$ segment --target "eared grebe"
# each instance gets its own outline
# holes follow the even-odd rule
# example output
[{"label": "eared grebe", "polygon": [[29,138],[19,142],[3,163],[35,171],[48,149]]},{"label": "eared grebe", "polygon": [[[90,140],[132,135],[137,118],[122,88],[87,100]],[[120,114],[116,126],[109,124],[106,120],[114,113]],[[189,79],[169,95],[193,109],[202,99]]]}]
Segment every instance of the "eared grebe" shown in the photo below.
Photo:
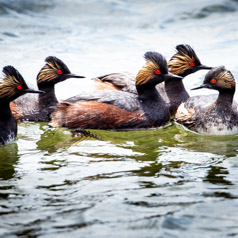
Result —
[{"label": "eared grebe", "polygon": [[[211,69],[211,67],[206,66],[201,63],[194,50],[189,45],[181,44],[176,46],[177,51],[171,58],[168,63],[169,72],[183,77],[202,69]],[[166,102],[169,106],[171,116],[175,115],[177,108],[182,102],[189,98],[189,94],[187,92],[181,79],[177,79],[171,78],[163,83],[156,86],[157,89],[162,97]],[[126,73],[113,73],[92,79],[96,81],[96,89],[101,90],[106,90],[104,89],[113,90],[120,90],[137,94],[135,86],[135,81],[136,75],[130,73],[124,72]]]},{"label": "eared grebe", "polygon": [[18,120],[37,121],[50,121],[50,115],[52,111],[52,107],[56,106],[58,103],[55,93],[55,84],[63,81],[69,78],[84,78],[84,76],[79,76],[72,74],[64,62],[57,58],[52,56],[50,56],[45,59],[46,63],[40,71],[37,76],[37,84],[39,89],[44,91],[46,93],[38,95],[38,97],[28,96],[27,95],[16,100],[11,104],[11,109],[15,118]]},{"label": "eared grebe", "polygon": [[31,89],[28,87],[20,73],[12,66],[5,66],[3,69],[4,76],[2,80],[0,82],[0,109],[1,107],[0,116],[0,145],[4,145],[9,143],[13,141],[15,138],[17,134],[17,123],[11,112],[10,107],[10,102],[18,97],[27,93],[43,93],[43,91],[39,91]]},{"label": "eared grebe", "polygon": [[[136,87],[138,95],[126,92],[108,90],[98,91],[102,93],[102,98],[94,98],[95,92],[91,92],[91,96],[85,97],[84,101],[78,101],[79,96],[73,97],[58,105],[58,107],[53,111],[51,124],[54,126],[61,126],[70,128],[113,129],[145,128],[152,127],[157,127],[165,125],[170,119],[169,111],[168,107],[157,91],[155,87],[157,84],[162,82],[171,78],[182,78],[168,72],[167,62],[161,54],[154,52],[147,52],[145,55],[146,63],[138,73],[136,79]],[[130,110],[123,109],[116,105],[120,105],[121,102],[125,103]],[[91,100],[93,97],[95,101]]]},{"label": "eared grebe", "polygon": [[224,66],[220,66],[209,71],[206,75],[203,84],[199,87],[193,89],[205,88],[218,90],[219,94],[216,100],[208,100],[215,98],[206,96],[208,95],[191,97],[180,105],[175,116],[177,122],[183,125],[189,129],[196,132],[208,135],[227,135],[234,134],[238,133],[238,114],[237,107],[232,106],[233,102],[233,98],[235,91],[235,81],[233,76],[230,71],[226,70]]}]

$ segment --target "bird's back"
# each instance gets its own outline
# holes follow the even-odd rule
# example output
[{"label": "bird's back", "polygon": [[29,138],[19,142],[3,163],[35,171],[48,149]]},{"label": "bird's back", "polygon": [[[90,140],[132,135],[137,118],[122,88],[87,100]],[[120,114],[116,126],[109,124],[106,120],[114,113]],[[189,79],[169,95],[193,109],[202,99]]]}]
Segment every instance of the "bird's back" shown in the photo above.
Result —
[{"label": "bird's back", "polygon": [[238,105],[234,100],[231,108],[224,107],[222,108],[217,108],[216,104],[216,100],[219,95],[213,94],[211,95],[205,95],[195,96],[191,97],[179,106],[177,112],[175,116],[176,121],[191,130],[202,134],[213,135],[225,135],[234,134],[238,133],[238,115],[237,108],[238,110]]}]

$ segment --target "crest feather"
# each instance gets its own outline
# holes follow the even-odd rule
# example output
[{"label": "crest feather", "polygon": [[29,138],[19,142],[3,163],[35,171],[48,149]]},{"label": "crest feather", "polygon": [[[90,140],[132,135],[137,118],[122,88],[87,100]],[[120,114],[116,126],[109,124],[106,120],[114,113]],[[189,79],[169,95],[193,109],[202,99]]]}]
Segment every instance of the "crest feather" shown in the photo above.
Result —
[{"label": "crest feather", "polygon": [[204,81],[204,83],[209,83],[212,78],[215,78],[217,81],[217,86],[219,86],[224,89],[235,89],[235,80],[231,72],[228,70],[223,66],[219,66],[219,67],[214,68],[209,71],[206,75]]},{"label": "crest feather", "polygon": [[178,75],[184,72],[190,68],[191,68],[190,63],[193,62],[194,62],[196,66],[201,65],[201,63],[195,52],[192,47],[186,44],[181,44],[176,46],[177,53],[174,54],[171,58],[168,63],[169,71],[174,74]]},{"label": "crest feather", "polygon": [[70,72],[68,68],[63,61],[54,56],[48,56],[45,60],[46,63],[40,71],[37,76],[37,83],[48,82],[55,79],[58,75],[57,71],[60,70],[62,70],[64,73],[69,74]]},{"label": "crest feather", "polygon": [[168,69],[166,59],[159,53],[149,51],[151,52],[146,52],[144,56],[146,60],[146,63],[138,73],[136,79],[136,85],[139,85],[147,83],[149,80],[156,76],[155,71],[160,69],[161,73],[166,74],[168,73]]},{"label": "crest feather", "polygon": [[23,87],[27,87],[25,82],[21,74],[12,66],[5,66],[2,71],[4,75],[0,82],[0,98],[8,98],[15,95],[17,91],[17,87],[18,85],[22,85]]}]

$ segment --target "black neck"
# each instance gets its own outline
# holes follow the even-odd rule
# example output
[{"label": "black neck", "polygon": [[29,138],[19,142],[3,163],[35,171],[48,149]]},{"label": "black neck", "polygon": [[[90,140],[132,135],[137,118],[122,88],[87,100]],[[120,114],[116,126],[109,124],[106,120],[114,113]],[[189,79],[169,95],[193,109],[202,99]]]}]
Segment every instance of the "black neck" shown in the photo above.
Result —
[{"label": "black neck", "polygon": [[141,85],[137,86],[138,95],[142,109],[147,116],[148,120],[150,120],[156,122],[158,121],[160,125],[162,125],[166,123],[169,119],[169,111],[168,107],[165,102],[162,98],[159,93],[156,89],[155,87],[146,87],[146,85]]},{"label": "black neck", "polygon": [[39,93],[38,100],[38,104],[39,110],[37,115],[33,115],[33,119],[35,120],[42,121],[50,121],[50,116],[52,112],[52,108],[58,104],[58,101],[56,97],[55,92],[54,85],[48,86],[39,86],[38,84],[38,88],[41,90],[45,92],[46,93],[40,94]]},{"label": "black neck", "polygon": [[42,109],[48,108],[52,106],[56,106],[58,103],[58,101],[55,94],[55,89],[53,84],[52,86],[46,87],[42,87],[38,86],[39,89],[45,92],[46,93],[40,94],[39,95],[39,108]]},{"label": "black neck", "polygon": [[11,112],[9,104],[9,101],[3,101],[5,102],[0,102],[0,145],[3,145],[12,140],[16,137],[17,133],[17,125],[16,121]]},{"label": "black neck", "polygon": [[177,97],[175,96],[181,97],[182,94],[187,95],[188,98],[189,96],[184,86],[182,79],[169,79],[165,81],[165,90],[169,98]]},{"label": "black neck", "polygon": [[142,85],[137,85],[136,87],[138,94],[139,99],[142,100],[154,100],[156,101],[160,99],[158,98],[161,98],[158,92],[155,87],[156,86],[150,87],[152,86]]},{"label": "black neck", "polygon": [[219,91],[219,95],[216,101],[216,105],[219,107],[226,108],[230,108],[232,107],[233,99],[235,91],[236,90],[226,90],[222,91]]},{"label": "black neck", "polygon": [[9,102],[7,101],[3,101],[5,102],[0,102],[0,119],[3,117],[7,116],[5,115],[9,116],[9,115],[11,116],[12,114],[10,109]]},{"label": "black neck", "polygon": [[170,112],[171,116],[174,116],[176,112],[178,107],[182,102],[186,101],[189,97],[189,95],[186,90],[183,83],[182,79],[169,79],[165,81],[165,91],[169,100],[169,104]]}]

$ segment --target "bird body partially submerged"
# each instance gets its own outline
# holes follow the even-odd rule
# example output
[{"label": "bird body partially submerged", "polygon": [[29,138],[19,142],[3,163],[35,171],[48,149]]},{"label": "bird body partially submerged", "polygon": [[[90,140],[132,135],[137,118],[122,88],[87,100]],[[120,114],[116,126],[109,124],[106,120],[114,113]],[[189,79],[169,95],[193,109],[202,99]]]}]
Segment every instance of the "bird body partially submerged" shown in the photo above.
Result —
[{"label": "bird body partially submerged", "polygon": [[13,114],[17,120],[34,121],[50,121],[50,115],[52,111],[52,107],[56,106],[58,102],[55,93],[55,84],[63,81],[69,78],[84,78],[83,76],[79,76],[71,73],[66,64],[56,57],[49,56],[45,59],[46,63],[41,69],[37,76],[37,85],[39,89],[44,91],[45,93],[36,97],[35,96],[27,95],[14,101],[11,105],[11,107]]},{"label": "bird body partially submerged", "polygon": [[[138,95],[126,92],[110,91],[102,90],[102,95],[94,96],[94,93],[84,94],[83,98],[80,98],[80,95],[71,98],[59,104],[52,114],[52,125],[57,126],[62,126],[70,128],[83,128],[106,129],[117,129],[146,128],[163,126],[169,121],[170,117],[168,107],[156,89],[155,86],[165,80],[172,78],[181,78],[181,77],[168,73],[167,63],[165,59],[161,54],[154,52],[147,52],[145,55],[146,62],[137,75],[135,84]],[[126,107],[121,103],[125,101]]]},{"label": "bird body partially submerged", "polygon": [[[170,73],[184,77],[197,71],[203,69],[211,69],[211,67],[208,67],[202,64],[191,46],[185,44],[181,44],[176,46],[177,51],[171,58],[168,62],[168,68]],[[190,97],[184,86],[182,79],[176,79],[172,78],[166,81],[157,85],[156,88],[163,99],[168,105],[170,110],[170,115],[174,116],[179,105]],[[137,91],[135,85],[136,75],[131,73],[125,72],[123,73],[115,73],[109,74],[99,77],[93,79],[96,83],[96,90],[119,90],[132,93],[137,94]]]},{"label": "bird body partially submerged", "polygon": [[17,123],[10,109],[10,105],[9,105],[11,101],[27,93],[43,93],[43,91],[35,90],[29,88],[21,75],[14,67],[10,66],[5,66],[3,69],[4,76],[3,78],[0,82],[0,145],[4,145],[10,143],[14,140],[17,135]]},{"label": "bird body partially submerged", "polygon": [[211,135],[229,135],[238,133],[238,110],[233,101],[233,97],[235,92],[235,81],[233,76],[230,71],[227,70],[223,67],[218,67],[209,71],[206,75],[204,81],[202,85],[193,89],[207,88],[211,89],[218,90],[219,94],[215,100],[213,96],[206,95],[190,97],[190,98],[180,105],[175,116],[177,122],[181,124],[191,130],[202,134]]}]

